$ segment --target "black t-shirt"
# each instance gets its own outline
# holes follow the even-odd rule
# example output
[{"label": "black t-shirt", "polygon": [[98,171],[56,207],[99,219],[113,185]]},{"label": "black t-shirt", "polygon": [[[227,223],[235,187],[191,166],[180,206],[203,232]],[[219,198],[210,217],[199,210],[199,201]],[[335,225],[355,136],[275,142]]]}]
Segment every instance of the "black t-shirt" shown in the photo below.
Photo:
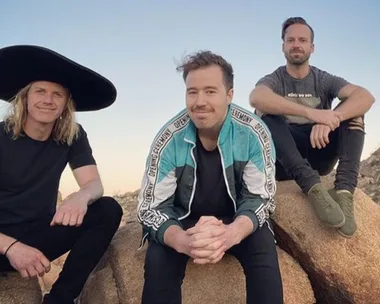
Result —
[{"label": "black t-shirt", "polygon": [[72,170],[87,165],[96,164],[92,154],[92,150],[89,144],[86,133],[80,124],[79,126],[80,132],[78,137],[71,146],[64,144],[58,144],[51,137],[45,141],[38,141],[31,138],[25,134],[17,139],[12,139],[12,134],[7,133],[4,128],[4,122],[0,122],[0,225],[4,225],[13,224],[45,218],[49,215],[53,215],[56,209],[57,196],[61,175],[68,162]]},{"label": "black t-shirt", "polygon": [[194,197],[191,207],[191,213],[190,218],[197,219],[201,216],[207,215],[219,217],[230,217],[234,215],[234,208],[233,203],[228,194],[224,178],[220,154],[218,148],[217,148],[212,151],[208,151],[205,149],[197,136],[197,144],[195,154],[197,161],[197,172],[196,170],[197,182]]},{"label": "black t-shirt", "polygon": [[[331,109],[333,100],[337,97],[340,90],[350,82],[341,77],[336,76],[315,67],[311,65],[309,74],[305,77],[301,79],[297,79],[288,74],[285,66],[281,66],[272,73],[264,76],[255,84],[258,85],[263,84],[272,89],[275,93],[280,95],[291,101],[308,107],[320,109]],[[304,117],[288,115],[286,117],[290,123],[302,124],[313,123]],[[256,113],[260,115],[263,114],[258,111]]]}]

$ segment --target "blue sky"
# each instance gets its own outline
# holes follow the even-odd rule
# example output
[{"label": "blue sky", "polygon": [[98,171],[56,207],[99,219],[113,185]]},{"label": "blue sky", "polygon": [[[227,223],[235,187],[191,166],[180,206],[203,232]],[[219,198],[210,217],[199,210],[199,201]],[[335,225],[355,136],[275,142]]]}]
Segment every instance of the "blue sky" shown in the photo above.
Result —
[{"label": "blue sky", "polygon": [[[0,46],[19,44],[35,44],[45,46],[97,71],[113,81],[118,90],[118,99],[112,107],[98,112],[77,114],[77,118],[87,131],[107,194],[121,193],[135,190],[139,187],[149,146],[158,129],[172,116],[184,107],[184,84],[180,74],[175,71],[176,61],[181,59],[183,55],[202,49],[207,49],[223,55],[233,66],[235,73],[235,103],[249,109],[248,96],[256,81],[285,62],[282,52],[280,35],[282,21],[291,16],[303,16],[315,30],[315,52],[311,59],[311,64],[369,89],[376,97],[380,96],[380,42],[378,33],[380,22],[377,14],[380,10],[380,3],[375,0],[349,1],[342,2],[322,0],[318,2],[296,1],[268,1],[238,0],[229,2],[200,0],[188,1],[86,1],[64,0],[50,1],[40,0],[30,1],[22,0],[14,1],[4,0],[0,12]],[[380,107],[376,102],[366,118],[366,140],[363,157],[367,157],[375,149],[380,146],[380,139],[378,135]],[[61,190],[65,196],[77,188],[70,171],[66,169],[61,181]],[[0,101],[0,118],[7,109],[7,103]]]}]

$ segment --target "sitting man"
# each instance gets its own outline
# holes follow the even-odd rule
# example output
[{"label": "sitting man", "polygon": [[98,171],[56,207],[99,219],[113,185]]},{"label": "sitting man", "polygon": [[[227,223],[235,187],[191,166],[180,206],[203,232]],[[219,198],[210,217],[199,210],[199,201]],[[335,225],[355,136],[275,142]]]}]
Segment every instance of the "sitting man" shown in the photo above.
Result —
[{"label": "sitting man", "polygon": [[[86,111],[99,110],[112,104],[116,97],[116,90],[112,84],[100,75],[48,49],[35,46],[13,46],[0,49],[0,98],[11,103],[11,112],[0,124],[0,253],[0,271],[18,271],[24,279],[43,275],[50,270],[51,261],[70,251],[59,277],[52,287],[50,294],[45,295],[43,303],[73,303],[80,293],[88,277],[105,252],[121,221],[122,209],[116,201],[109,197],[103,197],[103,188],[85,131],[75,120],[75,111]],[[56,211],[59,183],[63,170],[69,164],[80,189],[65,198]]]},{"label": "sitting man", "polygon": [[[353,195],[356,186],[364,140],[364,115],[370,108],[374,101],[374,97],[365,89],[349,83],[345,79],[332,75],[313,66],[309,66],[309,59],[314,50],[314,31],[301,16],[285,20],[282,28],[283,50],[287,61],[286,66],[282,66],[259,80],[250,96],[250,103],[257,111],[270,129],[276,149],[277,160],[276,165],[276,176],[277,180],[293,179],[308,197],[319,219],[328,226],[337,228],[342,235],[348,237],[352,236],[356,230],[356,224],[354,216]],[[332,171],[339,159],[334,188],[327,191],[320,181],[320,175],[325,175]],[[340,104],[332,111],[332,102],[337,97],[341,100]]]},{"label": "sitting man", "polygon": [[269,218],[275,207],[274,196],[276,188],[275,179],[275,155],[274,146],[267,128],[257,116],[231,103],[233,96],[233,70],[231,65],[218,55],[207,51],[194,54],[176,69],[183,72],[183,76],[186,86],[186,108],[165,124],[153,141],[146,165],[146,170],[139,195],[138,218],[143,227],[143,241],[149,240],[145,263],[145,280],[142,297],[142,304],[163,303],[181,303],[181,285],[185,275],[186,264],[190,258],[198,264],[217,263],[227,251],[234,255],[242,265],[246,278],[247,303],[283,303],[282,284],[273,232]]}]

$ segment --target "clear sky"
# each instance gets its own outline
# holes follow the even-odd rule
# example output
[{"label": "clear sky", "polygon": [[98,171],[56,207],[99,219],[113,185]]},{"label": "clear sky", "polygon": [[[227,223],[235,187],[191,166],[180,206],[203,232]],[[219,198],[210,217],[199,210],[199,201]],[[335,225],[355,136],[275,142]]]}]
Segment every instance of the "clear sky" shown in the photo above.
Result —
[{"label": "clear sky", "polygon": [[[263,75],[271,72],[285,62],[281,49],[281,23],[290,16],[303,16],[315,30],[315,52],[311,59],[311,64],[369,89],[376,97],[380,96],[380,41],[379,37],[380,21],[378,15],[380,4],[377,0],[347,1],[265,1],[245,0],[225,1],[221,0],[167,1],[151,1],[48,0],[2,0],[0,15],[0,47],[17,44],[36,44],[50,48],[102,74],[113,81],[118,90],[118,98],[112,107],[93,113],[78,113],[77,119],[87,131],[106,191],[110,195],[139,189],[149,146],[158,129],[172,116],[184,107],[184,84],[180,74],[175,71],[176,61],[192,51],[208,49],[222,55],[233,65],[235,73],[235,103],[249,109],[248,96],[256,81]],[[376,148],[380,146],[379,129],[380,106],[376,102],[366,119],[366,140],[363,157],[367,157]],[[64,196],[78,189],[68,167],[61,178],[61,190]],[[0,116],[7,110],[7,103],[0,101]]]}]

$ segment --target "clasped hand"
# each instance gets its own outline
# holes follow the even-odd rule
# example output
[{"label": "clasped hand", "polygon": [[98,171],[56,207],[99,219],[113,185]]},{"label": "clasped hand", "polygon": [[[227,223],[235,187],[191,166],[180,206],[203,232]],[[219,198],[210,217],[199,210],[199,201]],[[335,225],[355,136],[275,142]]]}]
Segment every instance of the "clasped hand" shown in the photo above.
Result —
[{"label": "clasped hand", "polygon": [[195,226],[186,230],[186,233],[189,237],[190,242],[189,247],[189,256],[193,258],[194,262],[198,264],[215,263],[221,260],[227,250],[234,245],[232,234],[228,225],[226,225],[220,220],[211,216],[205,216],[200,218],[200,219]]}]

